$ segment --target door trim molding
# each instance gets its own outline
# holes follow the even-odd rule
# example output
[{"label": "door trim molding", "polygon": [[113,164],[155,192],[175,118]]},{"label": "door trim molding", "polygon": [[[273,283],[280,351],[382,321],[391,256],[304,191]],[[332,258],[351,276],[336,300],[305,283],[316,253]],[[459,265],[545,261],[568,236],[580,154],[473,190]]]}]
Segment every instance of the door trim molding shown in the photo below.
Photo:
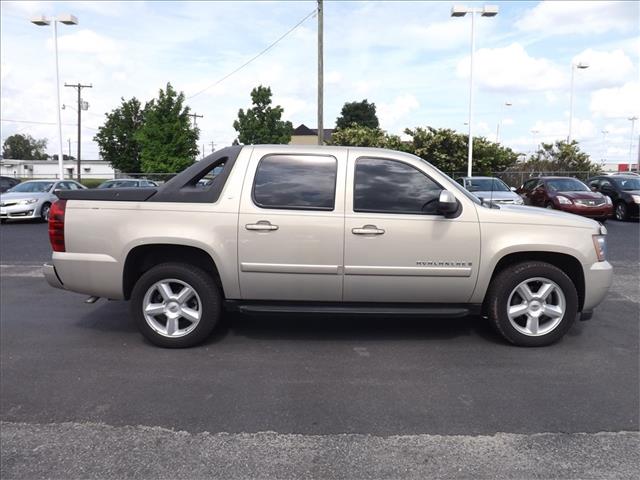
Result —
[{"label": "door trim molding", "polygon": [[264,273],[307,274],[337,275],[341,273],[338,265],[324,265],[302,264],[290,264],[268,263],[256,263],[242,262],[240,265],[242,272]]},{"label": "door trim molding", "polygon": [[345,266],[345,275],[393,276],[413,276],[436,277],[470,277],[472,273],[472,267],[406,267],[384,266]]}]

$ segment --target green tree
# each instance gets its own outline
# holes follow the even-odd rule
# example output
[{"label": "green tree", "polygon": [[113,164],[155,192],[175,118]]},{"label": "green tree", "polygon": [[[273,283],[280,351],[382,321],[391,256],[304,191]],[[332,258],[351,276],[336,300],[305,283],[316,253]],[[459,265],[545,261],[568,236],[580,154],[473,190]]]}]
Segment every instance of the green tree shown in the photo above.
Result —
[{"label": "green tree", "polygon": [[595,173],[599,171],[599,167],[595,164],[591,162],[589,155],[581,150],[577,141],[572,140],[570,144],[565,141],[557,141],[554,143],[542,143],[538,151],[528,159],[527,164],[541,171],[572,172],[584,172]]},{"label": "green tree", "polygon": [[134,136],[140,146],[140,168],[142,172],[149,173],[159,172],[166,173],[176,173],[191,165],[199,152],[197,144],[198,134],[198,129],[191,126],[189,115],[190,108],[184,105],[185,96],[182,92],[178,94],[169,82],[164,90],[160,89],[158,98],[152,100],[145,106],[143,123]]},{"label": "green tree", "polygon": [[[424,159],[438,168],[449,174],[466,172],[468,159],[468,135],[462,134],[450,129],[438,129],[431,127],[419,127],[412,129],[406,129],[405,133],[411,137],[410,145],[405,149]],[[488,175],[494,172],[500,172],[516,163],[518,154],[511,149],[490,141],[483,137],[474,137],[473,162],[473,172],[477,174]]]},{"label": "green tree", "polygon": [[48,158],[46,153],[47,141],[46,139],[35,140],[31,135],[15,134],[8,137],[3,144],[2,156],[6,159],[37,160],[44,160]]},{"label": "green tree", "polygon": [[108,161],[112,167],[122,172],[141,172],[140,158],[141,146],[136,136],[144,121],[144,112],[139,101],[135,97],[126,101],[121,97],[121,105],[105,115],[106,119],[105,123],[98,129],[98,133],[94,136],[94,140],[98,143],[100,154],[104,160]]},{"label": "green tree", "polygon": [[376,114],[376,108],[375,103],[369,103],[367,99],[365,99],[360,102],[348,102],[343,105],[340,116],[336,119],[336,129],[340,130],[355,125],[373,128],[379,128],[379,121]]},{"label": "green tree", "polygon": [[292,122],[281,120],[283,109],[280,105],[272,107],[272,93],[270,87],[264,87],[261,85],[252,90],[251,95],[253,107],[248,109],[245,114],[244,109],[240,109],[238,113],[238,119],[234,121],[233,126],[238,133],[238,143],[243,144],[289,144],[293,130]]},{"label": "green tree", "polygon": [[398,135],[390,135],[380,128],[374,128],[352,124],[353,125],[335,131],[332,136],[330,144],[342,146],[351,146],[368,147],[387,148],[401,151],[404,147]]}]

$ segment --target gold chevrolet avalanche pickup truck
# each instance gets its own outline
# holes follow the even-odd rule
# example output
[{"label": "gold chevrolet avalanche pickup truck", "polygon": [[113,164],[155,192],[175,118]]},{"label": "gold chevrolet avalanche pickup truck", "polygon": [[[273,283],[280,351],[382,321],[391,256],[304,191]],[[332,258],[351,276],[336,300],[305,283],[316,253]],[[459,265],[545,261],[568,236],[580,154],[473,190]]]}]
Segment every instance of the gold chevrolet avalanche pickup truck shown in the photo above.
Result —
[{"label": "gold chevrolet avalanche pickup truck", "polygon": [[612,280],[612,267],[606,260],[606,229],[595,221],[562,212],[515,205],[486,205],[430,164],[412,154],[380,149],[321,146],[264,145],[227,147],[198,162],[158,188],[64,191],[50,210],[49,231],[53,251],[52,262],[44,266],[44,274],[52,286],[97,297],[130,301],[131,314],[145,338],[162,347],[189,347],[207,339],[225,309],[244,312],[404,315],[455,317],[473,314],[485,316],[506,340],[520,346],[544,346],[561,339],[577,318],[587,319],[606,295]]}]

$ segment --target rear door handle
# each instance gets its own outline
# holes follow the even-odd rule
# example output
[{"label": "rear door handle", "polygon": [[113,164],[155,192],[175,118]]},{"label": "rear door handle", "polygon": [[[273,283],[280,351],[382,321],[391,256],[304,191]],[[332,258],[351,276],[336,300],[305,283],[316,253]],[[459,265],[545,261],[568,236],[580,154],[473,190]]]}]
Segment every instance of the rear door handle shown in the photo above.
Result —
[{"label": "rear door handle", "polygon": [[255,224],[249,224],[245,225],[246,230],[259,231],[273,231],[278,230],[279,227],[277,225],[273,225],[268,221],[267,221],[261,220],[263,221],[259,221]]},{"label": "rear door handle", "polygon": [[352,233],[358,235],[381,235],[385,233],[385,231],[386,230],[377,228],[377,226],[373,225],[365,225],[362,227],[358,228],[354,228],[352,229]]}]

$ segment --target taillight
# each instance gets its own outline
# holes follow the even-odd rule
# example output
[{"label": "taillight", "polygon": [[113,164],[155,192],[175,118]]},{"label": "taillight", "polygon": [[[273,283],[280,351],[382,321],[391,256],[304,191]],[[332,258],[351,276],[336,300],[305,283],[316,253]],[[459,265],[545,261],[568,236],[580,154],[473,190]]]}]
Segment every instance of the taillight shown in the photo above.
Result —
[{"label": "taillight", "polygon": [[55,202],[50,208],[48,224],[49,235],[51,246],[54,252],[65,252],[64,224],[66,207],[67,200],[62,199]]}]

